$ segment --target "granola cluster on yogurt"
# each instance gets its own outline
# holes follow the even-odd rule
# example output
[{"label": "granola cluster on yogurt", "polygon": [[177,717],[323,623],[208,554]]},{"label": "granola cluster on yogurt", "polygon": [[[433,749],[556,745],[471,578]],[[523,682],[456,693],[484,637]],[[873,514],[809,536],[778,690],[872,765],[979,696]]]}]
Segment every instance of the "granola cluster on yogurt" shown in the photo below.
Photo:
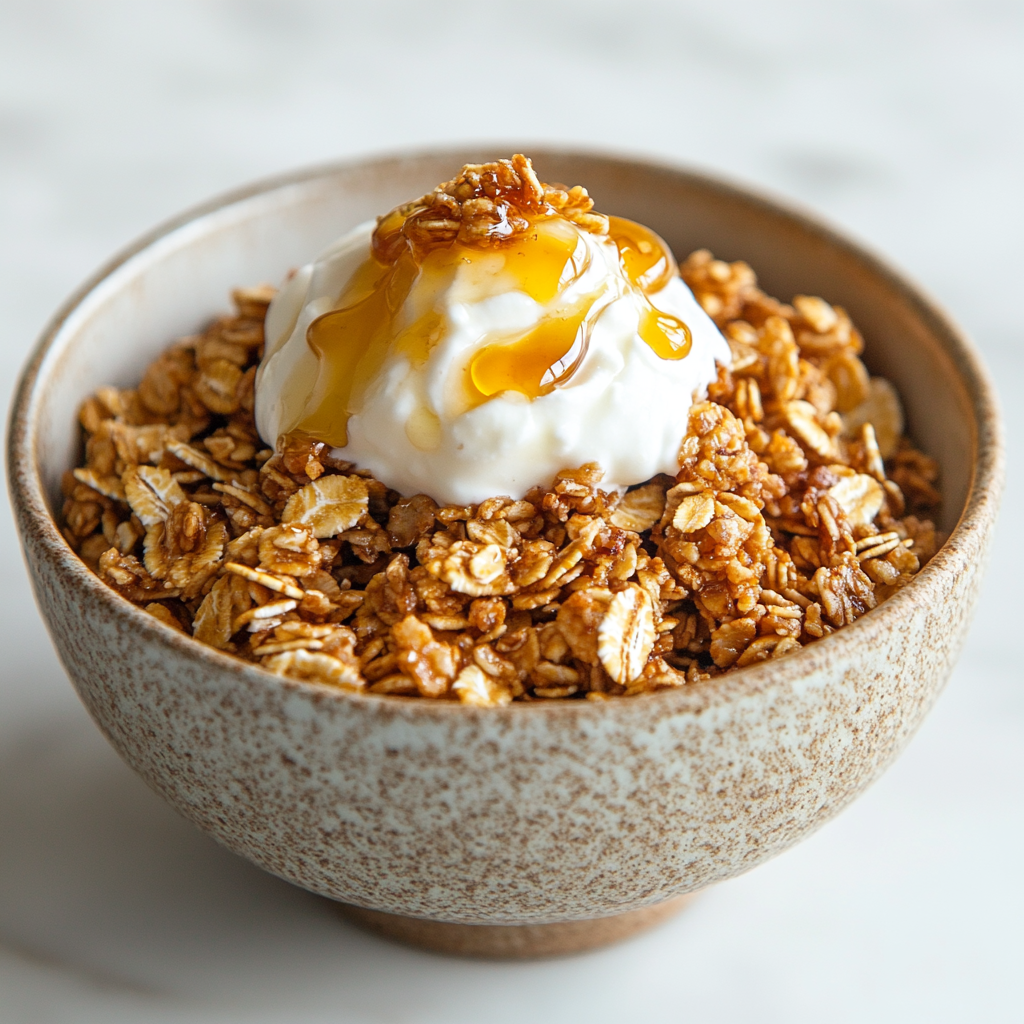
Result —
[{"label": "granola cluster on yogurt", "polygon": [[403,497],[317,442],[297,440],[275,452],[261,443],[254,420],[254,377],[264,344],[263,321],[274,290],[264,286],[234,292],[235,313],[172,345],[150,366],[136,390],[100,389],[81,409],[86,457],[65,479],[64,532],[70,544],[107,584],[169,627],[282,676],[369,692],[498,706],[516,700],[626,696],[690,684],[799,649],[856,620],[912,580],[942,539],[926,516],[939,502],[936,464],[904,438],[900,403],[890,383],[870,376],[859,358],[863,341],[844,311],[817,297],[798,296],[786,305],[760,291],[752,268],[697,251],[680,268],[682,277],[728,340],[732,359],[690,414],[675,476],[663,474],[624,492],[603,489],[599,464],[568,467],[518,500],[496,495],[473,505],[440,505],[425,494]]}]

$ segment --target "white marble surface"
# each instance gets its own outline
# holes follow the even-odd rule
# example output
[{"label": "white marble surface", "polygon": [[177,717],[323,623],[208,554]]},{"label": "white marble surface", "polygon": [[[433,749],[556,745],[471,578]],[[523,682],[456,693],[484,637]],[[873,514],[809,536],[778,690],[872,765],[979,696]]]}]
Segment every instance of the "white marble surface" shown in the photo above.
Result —
[{"label": "white marble surface", "polygon": [[968,647],[944,697],[902,760],[847,813],[789,854],[708,894],[675,922],[619,948],[554,963],[499,965],[450,961],[388,945],[339,923],[327,905],[225,853],[173,814],[117,760],[85,715],[62,674],[32,603],[7,506],[0,507],[0,631],[0,1022],[475,1021],[941,1022],[1022,1020],[1024,693],[1018,662],[1017,585],[1024,563],[1012,532],[1021,522],[1022,356],[1024,7],[1018,0],[925,0],[666,2],[356,3],[303,0],[4,1],[0,6],[0,360],[6,394],[37,332],[58,302],[103,259],[153,223],[222,189],[303,163],[415,144],[502,137],[579,142],[686,161],[764,185],[810,205],[893,258],[932,290],[975,336],[1002,390],[1010,445],[1010,478],[998,549]]}]

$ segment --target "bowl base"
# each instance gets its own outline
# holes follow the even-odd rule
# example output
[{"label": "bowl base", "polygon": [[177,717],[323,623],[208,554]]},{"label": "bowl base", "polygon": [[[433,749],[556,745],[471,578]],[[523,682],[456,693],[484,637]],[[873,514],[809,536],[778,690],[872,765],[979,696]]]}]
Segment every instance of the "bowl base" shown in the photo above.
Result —
[{"label": "bowl base", "polygon": [[337,905],[341,914],[354,924],[392,940],[442,954],[477,958],[514,960],[547,958],[575,954],[619,942],[660,923],[682,910],[697,894],[690,893],[641,909],[601,918],[543,924],[499,925],[462,924],[407,917],[343,904]]}]

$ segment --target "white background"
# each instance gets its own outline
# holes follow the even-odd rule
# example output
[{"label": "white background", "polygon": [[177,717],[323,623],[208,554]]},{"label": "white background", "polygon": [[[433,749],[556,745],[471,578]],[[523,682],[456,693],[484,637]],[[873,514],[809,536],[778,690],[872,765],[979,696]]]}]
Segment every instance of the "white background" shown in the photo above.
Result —
[{"label": "white background", "polygon": [[0,4],[0,365],[5,393],[49,313],[95,266],[152,224],[220,190],[305,163],[434,142],[509,138],[580,142],[689,162],[773,189],[810,205],[903,266],[944,302],[976,338],[1001,388],[1010,442],[1010,482],[992,567],[968,647],[944,697],[898,765],[844,816],[780,859],[704,895],[688,912],[657,931],[611,950],[556,962],[510,965],[450,961],[389,945],[340,923],[329,905],[234,858],[180,820],[119,762],[87,718],[63,676],[33,605],[6,504],[0,520],[0,1021],[7,1022],[446,1021],[944,1022],[1024,1020],[1022,991],[1024,707],[1020,661],[1021,504],[1024,235],[1024,4],[1013,0],[677,3],[534,1],[411,3],[2,0]]}]

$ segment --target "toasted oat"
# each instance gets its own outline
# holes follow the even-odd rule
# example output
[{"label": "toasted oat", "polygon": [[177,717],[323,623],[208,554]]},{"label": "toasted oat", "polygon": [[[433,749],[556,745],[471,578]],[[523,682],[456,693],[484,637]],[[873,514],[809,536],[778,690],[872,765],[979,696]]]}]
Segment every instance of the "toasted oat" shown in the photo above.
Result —
[{"label": "toasted oat", "polygon": [[825,334],[834,328],[839,320],[836,312],[830,304],[820,297],[798,295],[793,298],[793,305],[802,318],[807,321],[811,328],[818,334]]},{"label": "toasted oat", "polygon": [[111,547],[99,556],[96,569],[98,576],[128,599],[138,603],[148,603],[157,600],[177,598],[181,592],[166,582],[154,579],[135,556],[119,552],[117,548]]},{"label": "toasted oat", "polygon": [[854,527],[863,527],[872,523],[880,510],[884,501],[884,491],[880,484],[871,476],[864,474],[856,474],[844,477],[828,491],[842,509],[850,525]]},{"label": "toasted oat", "polygon": [[232,562],[226,562],[223,567],[227,572],[240,576],[274,592],[284,593],[289,597],[300,600],[306,595],[296,584],[295,580],[285,576],[278,576],[261,570],[253,569],[247,566]]},{"label": "toasted oat", "polygon": [[745,617],[731,620],[717,627],[711,634],[710,653],[716,665],[720,668],[727,668],[733,665],[757,633],[757,623],[755,619]]},{"label": "toasted oat", "polygon": [[215,481],[222,482],[230,479],[231,473],[207,455],[192,446],[181,441],[172,440],[167,443],[167,450],[169,451],[183,462]]},{"label": "toasted oat", "polygon": [[509,703],[512,699],[512,693],[493,677],[486,674],[477,665],[471,664],[462,669],[452,687],[461,702],[477,706],[486,707],[500,706]]},{"label": "toasted oat", "polygon": [[145,610],[153,616],[176,631],[184,633],[184,629],[180,621],[167,607],[165,603],[153,602],[145,606]]},{"label": "toasted oat", "polygon": [[835,409],[841,413],[849,413],[868,400],[870,393],[870,382],[867,370],[859,358],[849,349],[843,349],[831,358],[825,365],[825,371],[836,390]]},{"label": "toasted oat", "polygon": [[521,542],[521,534],[506,520],[499,519],[493,520],[470,519],[466,523],[466,531],[469,538],[479,544],[493,546],[507,550],[517,547]]},{"label": "toasted oat", "polygon": [[271,573],[302,577],[309,576],[317,571],[323,558],[312,526],[300,523],[289,523],[260,531],[257,550],[260,567]]},{"label": "toasted oat", "polygon": [[702,491],[696,494],[688,495],[682,498],[673,515],[672,526],[682,533],[693,533],[706,527],[715,516],[715,503],[711,491]]},{"label": "toasted oat", "polygon": [[891,383],[883,378],[870,378],[868,395],[861,403],[843,415],[843,424],[845,436],[854,437],[864,424],[871,424],[882,459],[890,459],[895,453],[904,429],[904,420],[902,406],[898,395]]},{"label": "toasted oat", "polygon": [[356,527],[367,513],[369,492],[365,479],[357,476],[332,475],[315,480],[306,485],[293,495],[285,505],[281,519],[283,523],[309,524],[317,538],[329,538]]},{"label": "toasted oat", "polygon": [[857,556],[859,561],[863,562],[867,560],[879,558],[900,546],[901,541],[897,533],[893,532],[877,536],[870,536],[858,542]]},{"label": "toasted oat", "polygon": [[735,665],[739,668],[762,661],[783,656],[800,649],[801,645],[793,636],[768,635],[759,637],[750,644],[736,660]]},{"label": "toasted oat", "polygon": [[145,527],[152,527],[166,522],[172,508],[186,500],[186,496],[180,485],[174,479],[168,470],[145,465],[129,467],[122,479],[127,501],[132,510]]},{"label": "toasted oat", "polygon": [[460,657],[457,649],[447,644],[434,640],[431,628],[411,614],[392,626],[392,636],[397,647],[397,663],[403,674],[409,678],[424,697],[438,697],[444,694],[455,680],[459,670]]},{"label": "toasted oat", "polygon": [[591,587],[575,592],[562,604],[557,613],[557,626],[574,657],[590,665],[597,665],[599,661],[598,639],[600,627],[607,613],[613,598],[611,591],[600,587]]},{"label": "toasted oat", "polygon": [[609,521],[616,527],[638,533],[650,530],[661,518],[665,504],[665,488],[657,483],[651,483],[634,489],[626,493],[609,517]]},{"label": "toasted oat", "polygon": [[877,604],[871,579],[864,574],[854,555],[845,553],[833,559],[829,567],[822,566],[815,572],[812,582],[820,597],[823,611],[833,626],[841,626],[850,624]]},{"label": "toasted oat", "polygon": [[180,589],[186,601],[198,596],[209,579],[215,575],[221,565],[227,538],[227,528],[223,522],[207,522],[207,515],[203,507],[191,502],[183,502],[176,506],[168,521],[157,523],[148,530],[144,543],[145,553],[144,562],[149,573],[155,578],[167,581],[170,585]]},{"label": "toasted oat", "polygon": [[122,501],[126,500],[125,488],[120,478],[116,476],[101,476],[94,470],[86,468],[77,468],[72,471],[75,479],[98,493],[116,501]]},{"label": "toasted oat", "polygon": [[401,499],[390,510],[387,525],[387,529],[392,546],[398,548],[408,547],[417,543],[435,525],[437,505],[432,499],[425,495],[417,495],[407,499]]},{"label": "toasted oat", "polygon": [[598,629],[598,655],[603,666],[613,680],[622,685],[629,683],[641,674],[654,645],[655,635],[652,601],[646,590],[634,585],[619,591],[612,599]]},{"label": "toasted oat", "polygon": [[818,421],[818,414],[813,405],[805,401],[789,401],[782,410],[788,426],[796,438],[808,449],[824,460],[836,455],[832,438]]},{"label": "toasted oat", "polygon": [[322,652],[314,652],[304,649],[292,649],[267,658],[263,662],[263,666],[273,673],[305,681],[317,682],[350,688],[358,688],[363,685],[363,681],[357,670],[350,664]]},{"label": "toasted oat", "polygon": [[193,625],[193,635],[196,639],[222,650],[232,649],[231,638],[238,628],[235,624],[237,617],[249,608],[251,601],[249,590],[241,579],[235,575],[221,576],[215,583],[197,610]]},{"label": "toasted oat", "polygon": [[245,488],[229,484],[215,483],[211,486],[214,491],[236,499],[240,503],[254,510],[258,515],[267,516],[271,515],[273,511],[272,507],[257,494]]}]

